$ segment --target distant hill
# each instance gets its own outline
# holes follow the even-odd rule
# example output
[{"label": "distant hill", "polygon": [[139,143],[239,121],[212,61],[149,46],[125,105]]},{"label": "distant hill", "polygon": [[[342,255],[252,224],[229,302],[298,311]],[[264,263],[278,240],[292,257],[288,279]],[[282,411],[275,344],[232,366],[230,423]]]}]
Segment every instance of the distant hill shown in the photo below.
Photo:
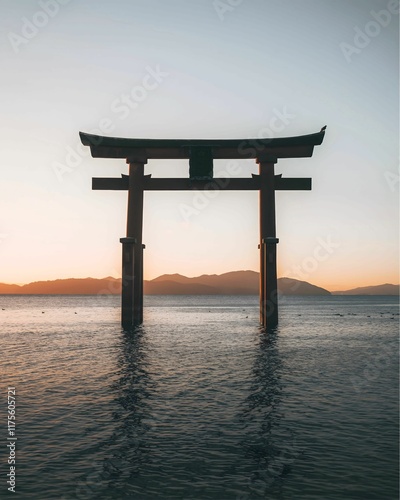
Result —
[{"label": "distant hill", "polygon": [[311,284],[307,282],[298,280],[291,278],[284,277],[278,279],[278,288],[279,292],[285,295],[331,295],[331,292],[325,289]]},{"label": "distant hill", "polygon": [[20,293],[21,287],[17,285],[9,284],[0,284],[0,294],[16,294]]},{"label": "distant hill", "polygon": [[[148,295],[257,295],[259,290],[259,273],[249,270],[230,272],[219,275],[203,275],[198,277],[190,278],[177,274],[163,275],[149,281],[144,280],[144,293]],[[107,294],[121,294],[121,280],[110,277],[101,279],[88,278],[82,279],[62,279],[50,281],[39,281],[20,286],[16,285],[0,284],[0,294],[69,294],[84,295]],[[306,282],[288,278],[279,278],[278,283],[279,292],[286,295],[330,295],[329,291]]]},{"label": "distant hill", "polygon": [[[161,289],[160,285],[169,284],[165,289],[165,294],[210,294],[233,295],[257,295],[259,292],[259,273],[247,270],[231,272],[220,275],[202,275],[198,277],[190,278],[178,274],[168,275],[163,275],[149,282],[145,282],[144,287],[145,293],[150,294],[162,294],[163,286]],[[281,293],[287,295],[330,295],[329,291],[306,282],[288,278],[278,278],[278,288]]]},{"label": "distant hill", "polygon": [[212,295],[216,293],[213,287],[201,284],[195,283],[181,283],[176,281],[168,280],[161,280],[156,282],[153,280],[149,281],[144,281],[144,294],[147,295]]},{"label": "distant hill", "polygon": [[381,284],[383,285],[368,286],[364,287],[360,287],[344,291],[331,292],[335,295],[386,295],[399,296],[399,285],[389,284]]},{"label": "distant hill", "polygon": [[22,286],[16,285],[12,285],[0,284],[0,294],[55,294],[80,294],[84,295],[101,294],[120,293],[121,289],[121,280],[110,277],[102,279],[84,278],[86,279],[61,279],[50,281],[43,281],[33,282]]},{"label": "distant hill", "polygon": [[[251,270],[230,272],[219,275],[203,275],[191,278],[177,274],[166,274],[149,281],[144,280],[144,294],[149,295],[257,295],[259,291],[259,273]],[[0,284],[0,294],[66,294],[73,295],[121,294],[121,280],[111,277],[101,279],[88,278],[82,279],[61,279],[50,281],[39,281],[24,285]],[[331,295],[329,291],[325,289],[304,281],[284,277],[278,279],[278,288],[280,293],[284,295]],[[344,291],[333,292],[334,295],[399,295],[399,285],[383,284],[374,286],[362,287]]]},{"label": "distant hill", "polygon": [[[167,294],[174,294],[173,289],[181,291],[177,293],[188,294],[207,294],[230,295],[247,295],[258,294],[259,280],[259,273],[252,271],[237,271],[225,273],[220,275],[203,275],[193,278],[189,278],[178,274],[168,275],[163,275],[150,281],[144,283],[144,291],[148,294],[162,294],[160,290],[165,289]],[[171,285],[170,292],[164,285],[167,281]],[[179,287],[174,286],[179,283]]]}]

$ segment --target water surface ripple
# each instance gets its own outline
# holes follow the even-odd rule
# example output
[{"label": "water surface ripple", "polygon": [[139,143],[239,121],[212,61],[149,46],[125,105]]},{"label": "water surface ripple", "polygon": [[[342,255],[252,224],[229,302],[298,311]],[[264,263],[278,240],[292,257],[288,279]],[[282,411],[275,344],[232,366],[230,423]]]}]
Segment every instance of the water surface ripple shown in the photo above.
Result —
[{"label": "water surface ripple", "polygon": [[[398,347],[399,311],[396,297],[293,297],[282,300],[280,327],[267,334],[258,326],[258,297],[175,296],[146,297],[144,326],[127,333],[119,327],[119,297],[94,296],[0,296],[3,394],[8,385],[17,387],[17,492],[22,499],[199,499],[241,500],[254,499],[398,499]],[[7,492],[3,473],[0,497]]]}]

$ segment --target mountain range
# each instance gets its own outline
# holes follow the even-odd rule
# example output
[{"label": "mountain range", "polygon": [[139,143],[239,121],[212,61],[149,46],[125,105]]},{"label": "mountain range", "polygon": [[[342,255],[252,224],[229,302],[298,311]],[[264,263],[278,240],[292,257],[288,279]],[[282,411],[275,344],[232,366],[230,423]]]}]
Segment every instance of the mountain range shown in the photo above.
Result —
[{"label": "mountain range", "polygon": [[399,285],[389,284],[381,284],[383,285],[368,286],[364,287],[360,287],[345,291],[336,291],[332,293],[335,295],[395,295],[399,296]]},{"label": "mountain range", "polygon": [[[219,275],[204,275],[191,278],[177,274],[165,274],[154,279],[144,281],[144,294],[149,295],[257,295],[259,290],[259,272],[247,270],[230,272]],[[121,279],[108,277],[101,279],[90,278],[78,279],[63,279],[33,282],[25,285],[0,284],[0,294],[74,294],[78,295],[117,294],[121,294]],[[278,288],[280,293],[286,295],[331,295],[330,291],[304,281],[284,277],[278,279]],[[374,286],[357,288],[345,291],[331,292],[335,295],[399,295],[399,285],[385,284]]]}]

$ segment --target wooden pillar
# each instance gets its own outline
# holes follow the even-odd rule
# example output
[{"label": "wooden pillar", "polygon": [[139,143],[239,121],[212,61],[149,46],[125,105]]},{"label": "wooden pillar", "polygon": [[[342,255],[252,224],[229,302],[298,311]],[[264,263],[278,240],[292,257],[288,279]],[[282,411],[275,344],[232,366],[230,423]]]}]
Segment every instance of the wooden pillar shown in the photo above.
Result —
[{"label": "wooden pillar", "polygon": [[264,246],[261,242],[258,246],[260,257],[260,265],[259,288],[259,292],[260,314],[260,322],[264,327],[265,307],[265,255]]},{"label": "wooden pillar", "polygon": [[257,159],[259,165],[260,187],[259,199],[260,219],[260,242],[259,246],[260,250],[260,322],[264,327],[273,328],[278,324],[278,306],[277,273],[276,244],[279,242],[276,236],[276,232],[274,170],[274,165],[277,161],[276,158],[261,157]]},{"label": "wooden pillar", "polygon": [[142,240],[143,218],[143,198],[144,166],[148,160],[141,156],[127,159],[129,166],[129,180],[128,203],[127,226],[127,238],[135,241],[132,245],[133,260],[132,279],[128,278],[127,282],[131,289],[126,292],[126,297],[131,297],[131,314],[126,313],[126,317],[132,317],[131,326],[141,324],[143,319],[143,245]]},{"label": "wooden pillar", "polygon": [[137,314],[138,322],[140,325],[143,321],[143,279],[144,275],[143,270],[144,265],[143,264],[143,250],[145,249],[145,245],[142,244],[141,247],[137,246],[137,251],[140,252],[140,269],[138,269],[138,278],[140,285],[140,290],[138,293],[138,305],[136,309],[137,311],[136,316]]}]

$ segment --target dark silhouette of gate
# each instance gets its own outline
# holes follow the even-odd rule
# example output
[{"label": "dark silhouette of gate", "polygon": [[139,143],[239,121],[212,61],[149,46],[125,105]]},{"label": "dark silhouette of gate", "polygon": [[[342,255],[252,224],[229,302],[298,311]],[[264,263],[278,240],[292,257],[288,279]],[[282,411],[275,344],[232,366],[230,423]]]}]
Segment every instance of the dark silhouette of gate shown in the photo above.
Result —
[{"label": "dark silhouette of gate", "polygon": [[[132,139],[99,136],[80,132],[80,137],[83,145],[90,146],[92,158],[124,158],[129,165],[129,175],[124,175],[120,178],[92,178],[92,190],[128,190],[127,228],[126,237],[120,239],[122,246],[122,309],[121,320],[123,328],[129,328],[143,322],[143,246],[142,238],[143,216],[143,194],[145,190],[159,191],[168,190],[205,190],[209,189],[234,190],[259,190],[260,249],[260,322],[264,327],[273,328],[278,324],[278,293],[277,289],[276,246],[279,241],[276,237],[275,190],[311,190],[311,178],[284,178],[274,173],[274,166],[280,158],[291,158],[312,157],[314,146],[322,144],[326,127],[323,127],[320,132],[296,137],[234,140],[216,140]],[[259,166],[259,174],[248,178],[219,179],[213,177],[213,159],[247,159],[253,157]],[[151,159],[189,159],[189,178],[155,178],[144,174],[144,165]]]}]

